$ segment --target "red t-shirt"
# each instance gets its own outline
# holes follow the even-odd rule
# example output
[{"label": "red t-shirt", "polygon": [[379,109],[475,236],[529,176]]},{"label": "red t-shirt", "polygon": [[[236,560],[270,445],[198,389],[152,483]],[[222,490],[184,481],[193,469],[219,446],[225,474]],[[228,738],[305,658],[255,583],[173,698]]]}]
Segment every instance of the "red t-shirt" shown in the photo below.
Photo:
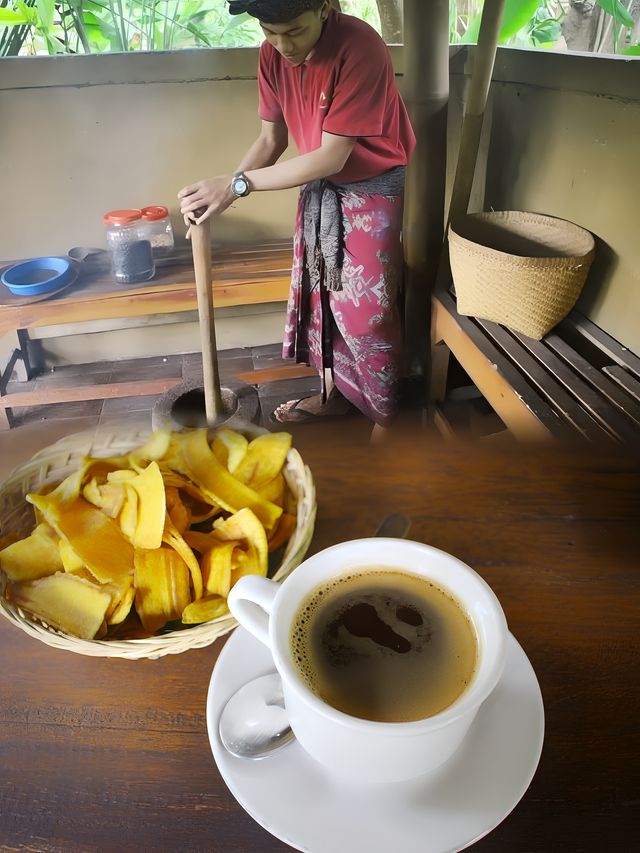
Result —
[{"label": "red t-shirt", "polygon": [[310,58],[299,66],[292,66],[266,41],[261,46],[258,78],[260,119],[272,122],[285,122],[301,154],[320,148],[323,131],[342,136],[357,137],[357,142],[343,170],[331,178],[339,183],[366,180],[397,166],[405,165],[415,144],[415,137],[403,102],[398,91],[388,48],[373,28],[359,19],[332,10]]}]

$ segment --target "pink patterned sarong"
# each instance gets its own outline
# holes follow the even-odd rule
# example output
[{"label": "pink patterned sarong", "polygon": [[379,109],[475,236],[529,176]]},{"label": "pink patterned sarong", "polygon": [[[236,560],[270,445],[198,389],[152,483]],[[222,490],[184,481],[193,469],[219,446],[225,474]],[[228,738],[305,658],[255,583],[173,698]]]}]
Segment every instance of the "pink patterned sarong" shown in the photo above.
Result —
[{"label": "pink patterned sarong", "polygon": [[316,367],[322,376],[322,367],[331,369],[336,389],[348,400],[374,422],[386,426],[398,410],[398,383],[402,362],[402,336],[398,301],[402,263],[401,231],[403,210],[403,195],[372,194],[344,185],[338,189],[342,212],[342,265],[340,290],[329,290],[323,276],[310,276],[306,260],[304,228],[304,194],[300,197],[296,221],[292,275],[283,346],[283,356]]}]

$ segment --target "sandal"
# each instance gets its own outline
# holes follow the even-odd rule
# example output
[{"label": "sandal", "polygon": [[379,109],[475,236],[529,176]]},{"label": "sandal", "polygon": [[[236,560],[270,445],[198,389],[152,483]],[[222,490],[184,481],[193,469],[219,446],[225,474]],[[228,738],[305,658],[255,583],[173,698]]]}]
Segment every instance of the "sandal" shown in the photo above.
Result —
[{"label": "sandal", "polygon": [[343,418],[354,414],[356,410],[351,404],[347,404],[348,408],[343,412],[335,412],[324,414],[320,411],[312,412],[298,407],[307,398],[287,401],[280,405],[274,410],[271,418],[273,422],[285,424],[307,423],[325,421]]}]

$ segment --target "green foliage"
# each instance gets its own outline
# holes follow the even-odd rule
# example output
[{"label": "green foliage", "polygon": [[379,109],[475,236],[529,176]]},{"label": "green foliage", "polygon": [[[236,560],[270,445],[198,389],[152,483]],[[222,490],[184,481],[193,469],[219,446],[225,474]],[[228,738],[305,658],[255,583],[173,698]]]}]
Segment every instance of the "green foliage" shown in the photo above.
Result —
[{"label": "green foliage", "polygon": [[634,21],[630,13],[620,1],[621,0],[596,0],[599,6],[616,21],[620,23],[625,27],[631,29],[634,27]]},{"label": "green foliage", "polygon": [[[188,47],[235,47],[252,46],[260,43],[262,35],[258,22],[247,15],[230,17],[224,0],[34,0],[33,8],[26,7],[23,0],[14,0],[11,8],[0,8],[0,35],[3,27],[27,25],[28,35],[20,52],[33,54],[63,52],[69,53],[150,50],[169,50]],[[5,50],[1,55],[10,55]]]},{"label": "green foliage", "polygon": [[[503,45],[529,48],[566,49],[562,32],[562,22],[568,6],[567,0],[506,0],[499,41]],[[452,43],[477,43],[484,0],[450,0],[450,18],[455,17],[450,29]],[[607,33],[613,24],[614,51],[630,56],[639,55],[632,50],[620,46],[619,26],[630,30],[634,25],[634,20],[626,6],[619,0],[595,0],[606,15],[603,28]],[[594,50],[601,50],[604,43],[601,29],[599,46]],[[466,10],[465,14],[459,13],[462,8]],[[629,9],[631,4],[626,0]]]},{"label": "green foliage", "polygon": [[560,20],[554,16],[546,6],[539,6],[533,17],[526,26],[526,32],[531,43],[537,47],[548,48],[554,47],[556,43],[562,36],[562,30]]},{"label": "green foliage", "polygon": [[[500,43],[505,43],[523,27],[527,25],[535,13],[540,4],[540,0],[506,0],[503,15],[500,37]],[[470,21],[461,43],[476,43],[478,36],[482,14],[482,4]]]},{"label": "green foliage", "polygon": [[[0,0],[0,55],[74,53],[99,53],[119,51],[169,50],[199,47],[241,47],[258,45],[262,40],[262,33],[256,20],[247,15],[229,16],[225,0]],[[499,43],[521,47],[555,48],[563,45],[562,24],[568,0],[506,0]],[[450,18],[450,42],[455,43],[473,43],[477,41],[484,0],[449,0]],[[614,47],[624,56],[638,56],[638,46],[626,44],[634,21],[628,9],[630,0],[595,0],[606,15],[606,24],[613,27]],[[342,11],[364,19],[381,32],[379,9],[385,0],[341,0]]]},{"label": "green foliage", "polygon": [[29,19],[25,16],[23,12],[5,9],[0,9],[0,26],[16,26],[22,24],[28,23]]}]

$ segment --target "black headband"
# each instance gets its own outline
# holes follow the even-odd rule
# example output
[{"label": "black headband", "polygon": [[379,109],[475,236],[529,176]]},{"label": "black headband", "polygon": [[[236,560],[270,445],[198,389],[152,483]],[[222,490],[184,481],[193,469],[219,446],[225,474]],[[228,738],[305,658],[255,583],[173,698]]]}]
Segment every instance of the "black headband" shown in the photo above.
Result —
[{"label": "black headband", "polygon": [[306,12],[320,7],[322,0],[229,0],[229,14],[234,15],[246,13],[266,23],[286,23]]}]

